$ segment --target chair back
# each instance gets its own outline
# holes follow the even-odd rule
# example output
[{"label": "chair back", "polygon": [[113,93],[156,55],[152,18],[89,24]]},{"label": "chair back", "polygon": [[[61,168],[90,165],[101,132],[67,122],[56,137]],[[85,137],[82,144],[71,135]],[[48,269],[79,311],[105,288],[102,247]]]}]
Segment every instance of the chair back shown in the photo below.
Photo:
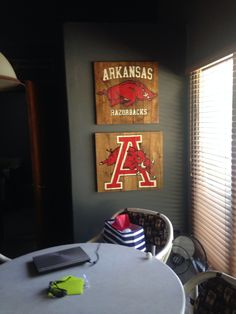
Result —
[{"label": "chair back", "polygon": [[127,209],[122,209],[115,213],[112,217],[113,219],[118,215],[122,213],[128,213],[129,217],[131,223],[142,226],[144,230],[147,250],[153,253],[156,258],[166,262],[168,258],[171,251],[173,239],[173,227],[171,221],[164,215],[158,212],[152,210],[139,208],[125,208]]},{"label": "chair back", "polygon": [[187,304],[188,312],[185,313],[194,313],[198,314],[205,313],[236,313],[236,278],[220,272],[214,271],[207,271],[209,272],[200,273],[195,276],[187,282],[185,283],[184,287],[186,296],[186,300],[189,300],[189,304]]},{"label": "chair back", "polygon": [[0,264],[4,263],[11,260],[11,259],[6,256],[2,254],[0,254]]}]

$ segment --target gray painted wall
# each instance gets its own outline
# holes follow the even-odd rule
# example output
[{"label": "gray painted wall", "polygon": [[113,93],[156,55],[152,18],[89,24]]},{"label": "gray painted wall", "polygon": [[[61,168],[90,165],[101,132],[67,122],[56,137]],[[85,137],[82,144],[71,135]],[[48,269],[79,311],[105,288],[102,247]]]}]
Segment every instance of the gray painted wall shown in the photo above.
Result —
[{"label": "gray painted wall", "polygon": [[191,3],[190,5],[191,9],[188,16],[187,61],[187,66],[189,70],[191,70],[196,67],[202,66],[214,61],[236,51],[236,20],[235,16],[236,8],[236,1],[234,0],[217,1],[209,0],[208,1],[200,0]]},{"label": "gray painted wall", "polygon": [[[185,230],[186,212],[186,159],[185,82],[185,78],[180,73],[183,68],[184,60],[183,33],[173,26],[168,29],[164,26],[153,24],[102,24],[70,23],[64,25],[65,59],[70,140],[71,158],[74,234],[74,241],[85,241],[97,233],[103,227],[104,219],[109,218],[118,208],[133,207],[141,207],[160,211],[167,215],[173,222],[175,229]],[[159,62],[159,90],[160,112],[160,123],[148,125],[96,125],[95,118],[95,105],[92,61],[118,61],[139,60],[146,61],[151,60]],[[94,133],[99,132],[118,132],[120,131],[163,131],[164,139],[164,184],[163,189],[156,191],[137,191],[96,193],[96,173]]]}]

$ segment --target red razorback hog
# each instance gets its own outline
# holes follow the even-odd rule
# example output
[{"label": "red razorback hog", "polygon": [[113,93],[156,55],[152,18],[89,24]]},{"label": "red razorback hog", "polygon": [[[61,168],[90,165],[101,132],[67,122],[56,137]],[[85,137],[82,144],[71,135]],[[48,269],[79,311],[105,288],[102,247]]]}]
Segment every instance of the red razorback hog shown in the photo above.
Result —
[{"label": "red razorback hog", "polygon": [[147,100],[152,100],[155,96],[156,98],[157,94],[151,91],[142,83],[138,81],[135,81],[129,80],[113,86],[111,87],[106,90],[101,91],[96,94],[101,95],[107,95],[109,102],[112,107],[119,104],[127,106],[130,106],[134,104],[137,100],[142,100],[140,101]]},{"label": "red razorback hog", "polygon": [[[129,147],[127,154],[126,159],[123,166],[124,168],[132,170],[136,170],[138,174],[138,172],[147,171],[149,174],[151,171],[151,167],[153,163],[149,158],[147,158],[145,153],[141,150],[137,150],[137,149],[133,147]],[[108,164],[106,165],[110,166],[116,163],[118,156],[120,148],[121,147],[117,147],[113,150],[111,149],[107,151],[111,154],[109,154],[108,158],[100,162],[101,166],[103,164]]]}]

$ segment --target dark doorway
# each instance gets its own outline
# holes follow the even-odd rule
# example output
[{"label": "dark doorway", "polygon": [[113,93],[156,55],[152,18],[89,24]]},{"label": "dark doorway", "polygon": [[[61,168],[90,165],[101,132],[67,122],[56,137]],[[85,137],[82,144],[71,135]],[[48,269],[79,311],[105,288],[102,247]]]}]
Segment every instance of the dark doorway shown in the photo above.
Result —
[{"label": "dark doorway", "polygon": [[22,88],[0,93],[0,163],[1,179],[0,183],[1,201],[1,252],[13,258],[20,255],[28,252],[37,249],[36,213],[35,209],[33,185],[30,140],[29,132],[28,111],[24,87]]}]

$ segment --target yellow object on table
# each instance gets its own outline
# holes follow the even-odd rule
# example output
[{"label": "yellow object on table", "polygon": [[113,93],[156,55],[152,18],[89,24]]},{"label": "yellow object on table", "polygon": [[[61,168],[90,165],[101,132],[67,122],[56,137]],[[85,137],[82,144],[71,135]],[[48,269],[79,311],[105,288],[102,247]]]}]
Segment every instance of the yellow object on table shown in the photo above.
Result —
[{"label": "yellow object on table", "polygon": [[65,276],[55,281],[51,281],[49,284],[48,292],[48,296],[53,297],[62,297],[66,295],[70,295],[83,294],[84,290],[84,286],[85,282],[83,278],[69,275],[70,276]]}]

